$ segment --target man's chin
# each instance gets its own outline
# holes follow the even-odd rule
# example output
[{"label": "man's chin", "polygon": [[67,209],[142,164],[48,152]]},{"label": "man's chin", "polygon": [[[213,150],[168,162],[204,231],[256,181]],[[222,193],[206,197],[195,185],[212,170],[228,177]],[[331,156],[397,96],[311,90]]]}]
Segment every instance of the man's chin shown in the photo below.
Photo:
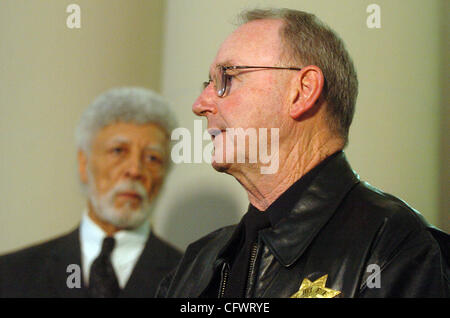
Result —
[{"label": "man's chin", "polygon": [[151,213],[143,211],[140,209],[129,209],[125,208],[119,209],[115,208],[115,209],[107,211],[102,217],[106,222],[110,223],[119,228],[128,229],[132,229],[138,227],[148,219],[150,214]]}]

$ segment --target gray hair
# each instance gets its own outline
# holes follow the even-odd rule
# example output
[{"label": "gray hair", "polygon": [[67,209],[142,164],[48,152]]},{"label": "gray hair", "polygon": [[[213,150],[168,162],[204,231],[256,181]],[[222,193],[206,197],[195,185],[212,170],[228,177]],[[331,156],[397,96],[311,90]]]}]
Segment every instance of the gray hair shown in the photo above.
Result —
[{"label": "gray hair", "polygon": [[339,135],[347,144],[349,129],[353,118],[358,90],[358,83],[356,71],[351,58],[342,40],[331,28],[327,26],[314,15],[306,12],[288,9],[257,9],[242,12],[239,17],[241,24],[256,20],[269,19],[281,19],[285,24],[280,30],[280,37],[285,47],[282,56],[287,62],[298,63],[302,66],[311,65],[316,65],[322,70],[325,80],[322,95],[328,104],[327,113],[327,121],[329,130]]},{"label": "gray hair", "polygon": [[82,115],[75,132],[75,138],[77,147],[89,155],[92,141],[97,132],[109,124],[120,122],[142,124],[155,123],[165,130],[170,140],[171,131],[177,127],[177,120],[168,102],[155,92],[141,87],[122,87],[112,89],[100,95],[92,102]]}]

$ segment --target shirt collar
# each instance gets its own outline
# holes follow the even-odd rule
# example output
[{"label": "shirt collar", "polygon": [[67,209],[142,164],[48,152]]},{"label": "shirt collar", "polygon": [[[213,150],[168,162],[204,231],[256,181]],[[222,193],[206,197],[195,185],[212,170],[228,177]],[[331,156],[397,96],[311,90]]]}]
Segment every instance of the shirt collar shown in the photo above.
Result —
[{"label": "shirt collar", "polygon": [[[83,253],[94,256],[98,255],[100,251],[103,240],[106,236],[106,234],[88,215],[87,211],[84,211],[80,226],[80,238],[81,240]],[[124,248],[126,249],[133,248],[133,246],[140,246],[145,245],[146,242],[150,233],[150,220],[148,219],[142,224],[134,229],[126,230],[121,230],[114,234],[114,237],[116,241],[115,249],[120,250]]]},{"label": "shirt collar", "polygon": [[[273,228],[284,218],[288,216],[298,203],[306,191],[320,171],[323,170],[327,163],[338,157],[341,153],[343,157],[343,151],[338,151],[325,159],[298,180],[270,205],[268,209],[263,212],[259,210],[251,204],[249,204],[248,210],[237,226],[228,242],[221,251],[219,255],[229,260],[231,259],[236,251],[236,246],[240,247],[243,243],[243,238],[246,220],[248,225],[251,221],[251,215],[267,216],[270,222],[270,226]],[[233,245],[233,250],[228,248]]]},{"label": "shirt collar", "polygon": [[288,267],[295,263],[333,215],[350,190],[360,182],[358,176],[351,168],[345,157],[344,153],[340,151],[323,165],[318,173],[297,200],[292,210],[286,212],[287,215],[277,223],[274,227],[265,229],[260,232],[260,236],[271,252],[283,266]]},{"label": "shirt collar", "polygon": [[[299,179],[292,185],[279,197],[270,205],[264,213],[268,215],[272,227],[276,225],[280,220],[287,216],[297,203],[301,199],[302,195],[309,186],[314,179],[328,162],[343,151],[338,151],[325,159],[312,169]],[[259,210],[250,203],[248,211],[257,211]]]},{"label": "shirt collar", "polygon": [[[111,255],[111,261],[115,270],[121,288],[124,288],[131,274],[134,267],[146,245],[147,240],[150,234],[150,220],[148,219],[136,228],[129,230],[121,230],[114,234],[115,241],[116,241],[114,249]],[[88,280],[90,272],[90,268],[94,260],[100,253],[103,241],[107,234],[88,216],[87,210],[85,211],[82,218],[80,226],[80,242],[82,254],[82,266],[86,284],[88,284]]]}]

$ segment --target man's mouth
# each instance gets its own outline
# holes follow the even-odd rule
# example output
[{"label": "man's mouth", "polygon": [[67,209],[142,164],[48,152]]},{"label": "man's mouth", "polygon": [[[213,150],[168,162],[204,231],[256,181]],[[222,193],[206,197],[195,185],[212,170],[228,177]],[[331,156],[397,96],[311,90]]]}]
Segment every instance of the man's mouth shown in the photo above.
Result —
[{"label": "man's mouth", "polygon": [[209,127],[208,132],[211,136],[212,141],[214,141],[216,137],[217,136],[226,131],[225,129],[214,128],[210,128]]},{"label": "man's mouth", "polygon": [[126,198],[131,199],[138,200],[142,200],[141,194],[140,196],[137,192],[131,191],[124,191],[126,192],[121,192],[117,194],[117,196]]}]

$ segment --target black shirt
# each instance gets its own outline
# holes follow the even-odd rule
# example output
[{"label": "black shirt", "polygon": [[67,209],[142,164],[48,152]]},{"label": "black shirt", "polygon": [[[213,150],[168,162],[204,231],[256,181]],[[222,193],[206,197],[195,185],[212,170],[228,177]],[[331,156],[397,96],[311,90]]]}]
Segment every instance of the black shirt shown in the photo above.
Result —
[{"label": "black shirt", "polygon": [[247,282],[248,270],[251,264],[257,260],[253,258],[257,255],[252,256],[253,250],[256,246],[258,235],[258,231],[270,226],[270,221],[268,216],[266,213],[259,211],[255,208],[249,208],[248,212],[243,217],[238,227],[240,232],[238,239],[238,243],[236,247],[236,255],[232,264],[230,274],[230,279],[226,288],[224,296],[227,298],[234,298],[232,297],[240,298],[244,297],[245,289]]}]

